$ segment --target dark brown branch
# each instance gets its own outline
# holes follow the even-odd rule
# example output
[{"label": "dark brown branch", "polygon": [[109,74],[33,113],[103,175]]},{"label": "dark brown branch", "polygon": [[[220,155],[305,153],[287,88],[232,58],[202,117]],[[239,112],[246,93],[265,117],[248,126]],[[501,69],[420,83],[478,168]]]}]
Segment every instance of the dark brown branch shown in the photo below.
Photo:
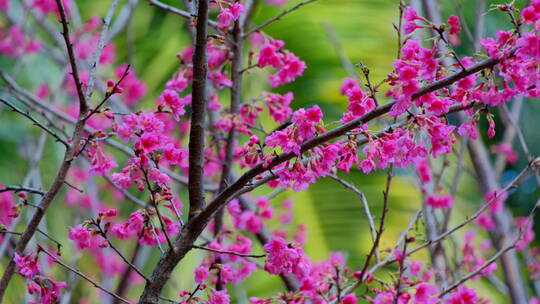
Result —
[{"label": "dark brown branch", "polygon": [[393,176],[393,167],[391,164],[388,169],[385,189],[383,192],[383,208],[378,230],[375,240],[369,253],[365,260],[364,265],[361,271],[360,277],[358,279],[359,282],[362,282],[366,276],[366,272],[368,268],[372,257],[379,248],[379,243],[383,233],[386,216],[388,211],[389,193]]},{"label": "dark brown branch", "polygon": [[200,213],[204,207],[205,201],[203,186],[204,170],[204,161],[205,133],[204,125],[207,100],[206,88],[207,82],[207,31],[208,9],[208,0],[200,0],[198,3],[198,15],[196,27],[196,38],[193,59],[192,101],[192,106],[189,141],[189,171],[188,175],[189,205],[189,218],[192,218]]},{"label": "dark brown branch", "polygon": [[115,94],[120,86],[121,83],[129,73],[130,67],[129,63],[125,69],[119,80],[118,80],[110,90],[105,93],[105,96],[97,106],[89,112],[87,116],[83,119],[87,120],[92,117],[95,113],[97,113],[102,106]]},{"label": "dark brown branch", "polygon": [[0,229],[0,235],[3,234],[10,234],[19,236],[23,234],[20,232],[11,231]]},{"label": "dark brown branch", "polygon": [[79,101],[79,106],[82,113],[82,110],[86,111],[88,107],[86,97],[83,89],[83,85],[80,79],[79,73],[77,65],[77,61],[75,56],[73,46],[70,37],[69,22],[64,9],[63,5],[60,0],[56,0],[59,9],[62,28],[62,34],[66,47],[69,61],[71,69],[71,73],[75,84],[78,97]]},{"label": "dark brown branch", "polygon": [[[248,171],[215,198],[202,213],[201,219],[206,218],[222,207],[230,199],[232,195],[241,190],[243,186],[247,184],[258,175],[280,164],[293,158],[297,155],[292,153],[284,153],[274,157],[267,167],[262,164],[258,165]],[[395,102],[391,102],[376,108],[370,112],[343,125],[304,142],[301,146],[301,152],[308,151],[314,147],[350,132],[362,124],[368,122],[389,112]],[[484,69],[492,67],[501,61],[491,58],[481,61],[481,62],[466,69],[441,79],[423,88],[411,97],[415,99],[426,94],[450,85],[461,79]]]},{"label": "dark brown branch", "polygon": [[11,191],[16,192],[26,192],[40,195],[42,196],[46,194],[46,191],[40,190],[42,189],[37,189],[28,187],[20,186],[5,186],[7,187],[0,188],[0,193],[3,192]]}]

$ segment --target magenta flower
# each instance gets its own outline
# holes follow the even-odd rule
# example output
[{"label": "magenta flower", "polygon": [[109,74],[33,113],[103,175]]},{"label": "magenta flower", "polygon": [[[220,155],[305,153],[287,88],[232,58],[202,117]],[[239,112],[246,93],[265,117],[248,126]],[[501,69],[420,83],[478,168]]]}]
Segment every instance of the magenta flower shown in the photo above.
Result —
[{"label": "magenta flower", "polygon": [[72,240],[76,242],[77,248],[82,249],[87,248],[90,246],[91,236],[90,231],[86,228],[81,225],[78,225],[74,227],[70,227],[68,237]]}]

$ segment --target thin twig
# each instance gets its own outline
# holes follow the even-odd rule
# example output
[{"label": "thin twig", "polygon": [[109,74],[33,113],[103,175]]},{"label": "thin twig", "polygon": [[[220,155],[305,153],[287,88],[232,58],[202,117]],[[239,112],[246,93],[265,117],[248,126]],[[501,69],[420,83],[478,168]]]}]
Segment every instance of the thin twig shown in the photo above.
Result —
[{"label": "thin twig", "polygon": [[371,258],[374,255],[375,251],[379,250],[379,245],[382,234],[384,230],[384,226],[388,210],[389,194],[392,180],[393,176],[393,166],[390,164],[387,173],[386,186],[383,192],[383,208],[378,230],[376,238],[363,266],[361,271],[360,278],[358,278],[358,281],[362,282],[365,278],[367,274],[366,273],[367,269],[369,266]]},{"label": "thin twig", "polygon": [[93,115],[98,112],[101,107],[117,92],[117,90],[122,82],[127,76],[129,73],[130,67],[129,63],[125,69],[119,80],[118,80],[110,90],[105,93],[105,96],[99,104],[93,109],[92,109],[84,119],[87,120]]},{"label": "thin twig", "polygon": [[[8,85],[14,91],[21,94],[27,102],[25,104],[37,111],[38,108],[51,114],[57,118],[70,124],[75,125],[77,121],[65,113],[57,110],[54,106],[38,98],[34,95],[21,87],[6,73],[0,69],[0,76]],[[106,138],[105,143],[123,153],[129,156],[135,156],[132,148],[109,138]],[[160,169],[174,180],[187,186],[188,182],[186,178],[166,168]],[[216,192],[218,189],[217,185],[205,183],[204,186],[204,191]],[[84,130],[90,133],[96,132],[96,130],[89,126],[85,126]],[[21,102],[25,102],[22,99]]]},{"label": "thin twig", "polygon": [[160,226],[166,238],[169,248],[173,248],[172,242],[169,235],[168,234],[165,223],[162,217],[156,201],[156,192],[152,187],[150,183],[150,180],[148,176],[147,170],[141,166],[140,170],[143,172],[145,183],[146,181],[146,187],[147,187],[150,194],[151,202],[156,212]]},{"label": "thin twig", "polygon": [[110,248],[131,268],[144,279],[149,282],[149,278],[131,262],[114,246],[108,237],[107,233],[104,231],[99,223],[95,221],[93,221],[93,225],[98,228],[100,234],[107,242]]},{"label": "thin twig", "polygon": [[[464,221],[429,241],[423,243],[419,245],[407,253],[408,256],[435,243],[439,242],[443,240],[476,219],[499,198],[504,193],[515,187],[533,165],[532,161],[528,166],[523,169],[507,186],[497,192],[495,196],[484,204],[471,216],[466,218]],[[372,269],[373,271],[383,266],[388,265],[394,263],[397,259],[388,259],[390,260],[385,260],[378,264]]]},{"label": "thin twig", "polygon": [[207,247],[195,245],[193,245],[193,248],[207,251],[220,254],[228,254],[237,256],[241,257],[252,258],[261,258],[266,257],[266,254],[244,254],[232,251],[223,250],[219,250]]},{"label": "thin twig", "polygon": [[83,113],[82,109],[86,110],[88,106],[86,96],[83,90],[83,85],[80,79],[79,72],[77,65],[77,60],[74,51],[70,36],[69,23],[64,7],[60,0],[56,0],[59,9],[60,15],[60,20],[62,27],[62,34],[66,47],[71,69],[71,73],[74,81],[78,97],[81,110]]},{"label": "thin twig", "polygon": [[540,203],[540,200],[538,200],[529,215],[525,224],[519,229],[519,233],[514,242],[504,248],[501,249],[488,260],[472,272],[466,275],[456,282],[447,288],[442,291],[436,296],[440,298],[458,287],[470,279],[474,277],[486,268],[493,263],[500,257],[507,252],[515,247],[518,242],[522,237],[524,232],[530,224],[530,223],[537,211]]},{"label": "thin twig", "polygon": [[11,231],[0,229],[0,234],[10,234],[17,235],[19,236],[23,234],[20,232]]},{"label": "thin twig", "polygon": [[120,11],[113,24],[112,23],[108,32],[107,39],[109,41],[121,32],[125,27],[129,25],[134,13],[135,8],[140,0],[129,0],[124,5]]},{"label": "thin twig", "polygon": [[103,20],[103,24],[100,33],[100,35],[96,49],[94,53],[90,69],[89,79],[88,80],[86,90],[86,100],[90,100],[91,96],[93,92],[94,85],[97,72],[97,68],[101,54],[106,42],[107,38],[107,34],[112,17],[118,4],[118,0],[112,0],[105,18]]},{"label": "thin twig", "polygon": [[[198,16],[195,16],[184,10],[165,4],[160,1],[156,0],[148,0],[150,4],[166,11],[180,16],[185,18],[190,19]],[[207,23],[212,27],[217,28],[218,23],[216,21],[210,20],[208,18]]]},{"label": "thin twig", "polygon": [[39,189],[28,187],[20,186],[16,186],[10,185],[12,186],[6,186],[2,188],[0,188],[0,193],[3,192],[11,191],[16,192],[26,192],[40,195],[42,196],[46,194],[46,191]]},{"label": "thin twig", "polygon": [[356,186],[351,183],[348,182],[334,174],[327,175],[344,186],[346,188],[350,190],[358,196],[359,196],[363,206],[365,214],[368,219],[368,222],[373,242],[376,238],[376,230],[372,214],[371,213],[370,209],[365,196],[363,192],[359,190]]},{"label": "thin twig", "polygon": [[244,38],[248,37],[251,34],[255,32],[260,30],[270,24],[280,19],[284,16],[298,9],[303,6],[312,2],[317,1],[315,0],[305,0],[290,8],[285,10],[279,14],[271,18],[270,18],[259,25],[248,31],[241,36]]},{"label": "thin twig", "polygon": [[42,123],[33,117],[32,117],[28,111],[24,111],[8,101],[0,97],[0,101],[10,108],[15,112],[25,117],[31,121],[37,126],[55,138],[55,140],[63,144],[66,148],[70,145],[57,134]]},{"label": "thin twig", "polygon": [[70,271],[74,273],[83,279],[87,281],[102,291],[110,295],[116,299],[125,303],[129,304],[129,301],[123,298],[108,290],[104,287],[99,284],[77,269],[73,267],[68,265],[60,260],[56,256],[49,252],[39,245],[38,246],[38,250],[45,253],[46,254],[56,263],[60,265]]},{"label": "thin twig", "polygon": [[[62,162],[57,171],[56,175],[50,188],[43,197],[39,205],[27,226],[15,249],[17,253],[22,254],[34,234],[37,230],[39,224],[44,216],[47,209],[55,198],[64,184],[68,172],[73,162],[75,153],[78,147],[85,125],[83,118],[88,110],[88,106],[83,91],[82,85],[79,78],[78,70],[72,44],[71,44],[67,19],[65,11],[61,0],[56,0],[59,12],[63,30],[63,34],[71,67],[79,101],[79,113],[72,136],[72,144],[67,148]],[[0,303],[1,303],[6,290],[15,272],[15,264],[12,258],[8,264],[0,281]]]}]

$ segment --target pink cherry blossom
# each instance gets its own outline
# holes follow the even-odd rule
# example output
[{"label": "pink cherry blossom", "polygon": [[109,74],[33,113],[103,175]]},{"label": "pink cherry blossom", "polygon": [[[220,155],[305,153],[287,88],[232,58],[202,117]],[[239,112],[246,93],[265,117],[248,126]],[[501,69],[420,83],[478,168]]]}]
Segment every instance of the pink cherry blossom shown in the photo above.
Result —
[{"label": "pink cherry blossom", "polygon": [[14,253],[14,261],[17,267],[17,271],[27,279],[31,279],[41,271],[41,268],[39,264],[37,255],[31,254],[24,256],[19,255],[18,253]]},{"label": "pink cherry blossom", "polygon": [[349,294],[344,297],[343,296],[342,303],[345,304],[355,304],[357,303],[357,299],[355,295],[353,294]]},{"label": "pink cherry blossom", "polygon": [[447,194],[432,194],[427,197],[426,201],[429,206],[436,208],[448,209],[452,207],[453,205],[453,199],[451,195]]},{"label": "pink cherry blossom", "polygon": [[230,298],[228,294],[227,295],[227,290],[212,290],[212,292],[208,297],[208,304],[229,304],[230,302]]},{"label": "pink cherry blossom", "polygon": [[198,285],[199,284],[206,280],[209,276],[209,274],[208,267],[200,266],[195,269],[195,281]]},{"label": "pink cherry blossom", "polygon": [[448,20],[447,22],[450,26],[449,33],[451,35],[458,35],[461,29],[460,26],[459,19],[457,16],[451,15]]},{"label": "pink cherry blossom", "polygon": [[82,249],[87,248],[90,246],[91,236],[90,231],[86,228],[81,225],[76,225],[78,226],[72,227],[69,229],[69,233],[68,235],[69,239],[75,241],[77,248]]}]

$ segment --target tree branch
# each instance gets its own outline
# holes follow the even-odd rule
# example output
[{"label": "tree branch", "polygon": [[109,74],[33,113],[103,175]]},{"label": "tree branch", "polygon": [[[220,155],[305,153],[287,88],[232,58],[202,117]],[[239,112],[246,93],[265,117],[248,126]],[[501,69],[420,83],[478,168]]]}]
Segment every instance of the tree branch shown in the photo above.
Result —
[{"label": "tree branch", "polygon": [[207,79],[207,31],[208,9],[208,0],[198,0],[198,15],[196,27],[196,38],[193,59],[192,101],[192,107],[189,140],[189,171],[188,175],[189,205],[189,218],[192,218],[200,213],[205,203],[203,186],[204,168],[204,158],[205,138],[204,129],[205,113],[207,101],[206,91]]},{"label": "tree branch", "polygon": [[119,0],[112,0],[106,16],[103,20],[103,24],[100,33],[100,35],[96,49],[93,56],[92,62],[90,68],[90,72],[87,84],[85,96],[86,100],[90,100],[92,94],[96,76],[97,72],[97,68],[101,54],[106,42],[107,38],[107,34],[111,20]]},{"label": "tree branch", "polygon": [[121,302],[129,304],[130,302],[127,300],[108,290],[99,284],[77,269],[76,269],[71,266],[70,266],[63,262],[54,255],[46,250],[42,247],[38,245],[38,250],[45,253],[46,254],[56,263],[60,265],[70,271],[74,273],[83,279],[87,281],[102,291],[110,295]]},{"label": "tree branch", "polygon": [[260,30],[270,24],[276,21],[281,19],[284,16],[298,9],[303,6],[312,2],[317,1],[315,0],[305,0],[290,8],[285,10],[279,14],[265,21],[261,24],[248,31],[241,36],[244,38],[248,37],[251,34],[255,32]]},{"label": "tree branch", "polygon": [[[17,253],[22,254],[30,240],[37,230],[38,226],[46,211],[64,184],[68,172],[74,159],[74,156],[79,144],[84,128],[85,122],[83,118],[88,110],[88,107],[79,77],[75,58],[69,36],[68,22],[66,16],[61,0],[56,0],[59,9],[61,21],[63,29],[63,35],[65,40],[71,67],[77,90],[79,101],[79,115],[72,136],[72,145],[66,151],[62,162],[58,170],[51,187],[43,197],[40,203],[22,236],[20,238],[15,249]],[[11,259],[0,281],[0,304],[11,279],[15,271],[15,264],[13,259]]]},{"label": "tree branch", "polygon": [[261,258],[266,257],[266,254],[244,254],[232,251],[223,250],[219,250],[206,247],[203,246],[193,245],[193,248],[211,252],[219,254],[227,254],[248,258]]},{"label": "tree branch", "polygon": [[29,114],[30,113],[21,109],[20,109],[16,106],[8,101],[0,97],[0,101],[10,108],[15,112],[25,117],[31,121],[37,126],[53,137],[55,138],[55,140],[63,144],[66,148],[69,147],[69,144],[57,134],[42,123]]},{"label": "tree branch", "polygon": [[[198,16],[195,16],[184,10],[179,9],[163,3],[161,1],[155,0],[148,0],[150,4],[151,5],[157,7],[166,11],[180,16],[185,18],[190,19]],[[205,18],[206,22],[212,27],[217,28],[218,23],[216,21],[210,20],[207,18]]]},{"label": "tree branch", "polygon": [[20,186],[5,186],[7,187],[0,188],[0,193],[3,192],[11,191],[16,192],[26,192],[40,195],[42,196],[46,194],[46,191],[40,190],[42,189],[37,189],[28,187]]},{"label": "tree branch", "polygon": [[[214,198],[212,202],[197,215],[191,218],[174,241],[174,249],[166,252],[160,259],[155,267],[151,278],[151,282],[147,283],[138,303],[157,303],[161,290],[170,277],[171,273],[180,260],[192,249],[193,244],[216,213],[228,203],[232,197],[241,193],[244,187],[260,174],[276,166],[293,158],[297,155],[292,153],[283,153],[274,157],[267,165],[261,163],[246,172]],[[388,113],[395,102],[391,102],[378,107],[362,116],[307,141],[302,144],[300,149],[302,153],[351,131],[363,124]],[[424,87],[411,97],[415,99],[426,94],[450,85],[461,79],[484,69],[492,67],[499,63],[499,59],[489,58],[453,74],[447,76]]]}]

